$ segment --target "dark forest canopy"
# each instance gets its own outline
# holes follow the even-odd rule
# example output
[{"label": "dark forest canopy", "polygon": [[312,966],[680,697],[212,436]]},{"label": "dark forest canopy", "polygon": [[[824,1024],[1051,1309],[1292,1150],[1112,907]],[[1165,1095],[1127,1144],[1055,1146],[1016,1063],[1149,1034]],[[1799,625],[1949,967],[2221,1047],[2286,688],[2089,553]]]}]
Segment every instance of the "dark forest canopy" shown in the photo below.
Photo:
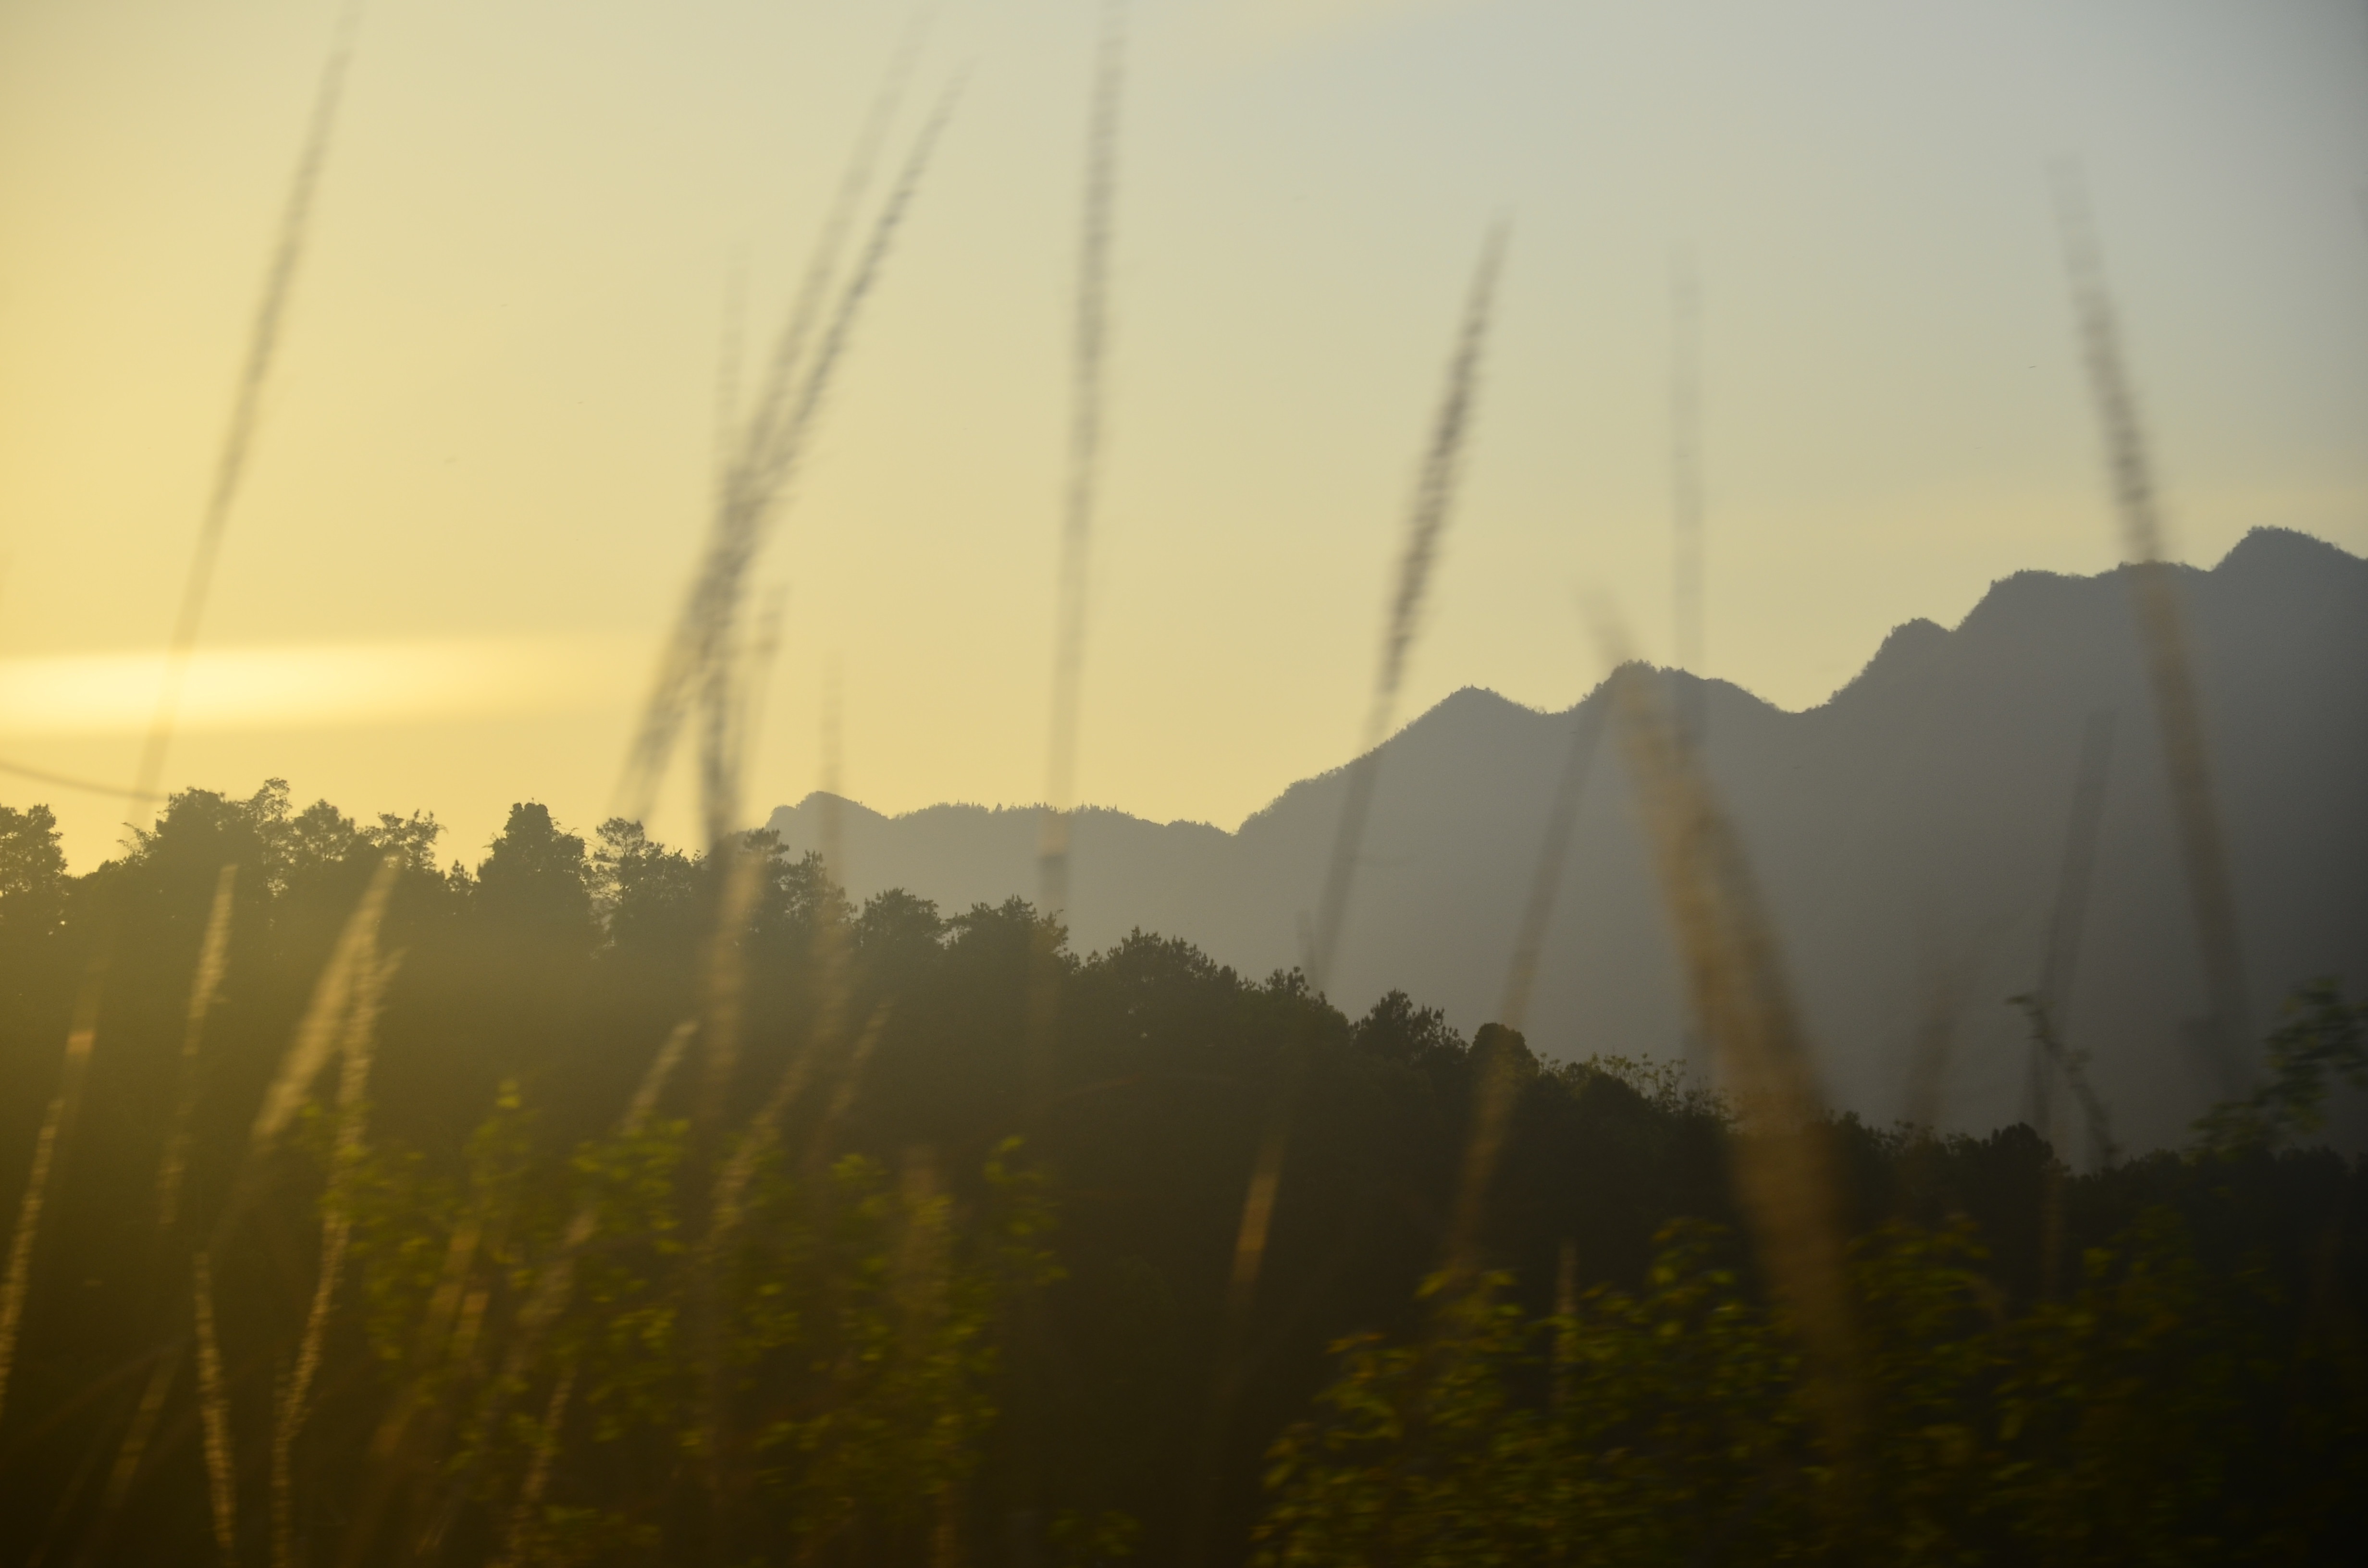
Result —
[{"label": "dark forest canopy", "polygon": [[[1254,979],[1144,932],[1088,955],[1021,901],[951,913],[893,889],[851,906],[824,868],[757,832],[713,857],[681,853],[616,820],[585,838],[523,802],[476,865],[439,864],[437,825],[420,815],[361,824],[274,781],[245,800],[188,790],[97,871],[68,876],[46,810],[0,808],[0,1200],[16,1215],[84,977],[106,964],[86,1093],[32,1256],[22,1343],[0,1416],[0,1564],[137,1558],[332,1562],[2331,1562],[2356,1538],[2368,1486],[2368,1246],[2360,1240],[2368,1168],[2301,1142],[2332,1086],[2359,1069],[2362,1014],[2325,989],[2304,998],[2272,1051],[2283,1075],[2213,1123],[2196,1147],[2078,1175],[2022,1125],[1977,1138],[1827,1121],[1851,1242],[1862,1402],[1847,1442],[1819,1428],[1810,1378],[1741,1238],[1729,1160],[1755,1130],[1675,1070],[1618,1058],[1547,1064],[1498,1031],[1518,1090],[1471,1279],[1440,1276],[1481,1053],[1402,992],[1350,1019],[1286,971]],[[1227,1309],[1247,1174],[1280,1103],[1291,1135],[1265,1264],[1244,1318]],[[256,1111],[299,1039],[325,1041],[299,1117],[259,1140]],[[228,935],[219,989],[191,1027],[209,929]],[[174,1146],[188,1152],[169,1213],[158,1197]]]}]

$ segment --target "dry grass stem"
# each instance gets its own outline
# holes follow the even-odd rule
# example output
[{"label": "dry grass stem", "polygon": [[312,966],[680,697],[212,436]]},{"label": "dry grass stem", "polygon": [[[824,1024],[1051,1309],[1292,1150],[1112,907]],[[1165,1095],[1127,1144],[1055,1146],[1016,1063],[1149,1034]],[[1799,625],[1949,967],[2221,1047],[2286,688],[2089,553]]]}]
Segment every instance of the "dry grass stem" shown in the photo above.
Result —
[{"label": "dry grass stem", "polygon": [[[192,561],[168,644],[166,669],[157,708],[130,789],[119,792],[132,801],[156,800],[171,728],[227,522],[243,478],[309,224],[315,188],[325,159],[359,19],[359,6],[349,5],[340,19],[318,88],[311,122],[282,218],[237,388]],[[103,935],[85,969],[70,1031],[58,1095],[45,1117],[11,1247],[8,1278],[0,1288],[0,1410],[4,1408],[47,1187],[70,1144],[112,946],[112,933]]]},{"label": "dry grass stem", "polygon": [[359,4],[351,2],[342,12],[319,83],[307,134],[289,191],[234,395],[231,419],[218,455],[199,537],[170,637],[165,676],[156,711],[141,755],[132,792],[135,798],[152,797],[160,785],[167,746],[230,515],[243,482],[309,230],[314,199],[334,130],[359,19]]},{"label": "dry grass stem", "polygon": [[250,1131],[247,1157],[251,1162],[269,1148],[300,1110],[312,1085],[341,1046],[358,991],[372,983],[377,971],[376,936],[401,866],[397,856],[382,858],[345,926],[317,983],[295,1035],[265,1095]]},{"label": "dry grass stem", "polygon": [[4,1412],[30,1282],[32,1264],[49,1189],[56,1176],[69,1131],[76,1117],[94,1043],[97,998],[105,972],[104,957],[94,960],[85,972],[70,1029],[58,1088],[44,1114],[11,1243],[6,1280],[0,1284],[0,1410]]},{"label": "dry grass stem", "polygon": [[192,1260],[192,1284],[204,1457],[208,1478],[211,1516],[216,1546],[225,1565],[236,1563],[235,1472],[226,1384],[216,1330],[210,1252],[199,1250]]},{"label": "dry grass stem", "polygon": [[1776,1294],[1793,1320],[1807,1357],[1809,1381],[1829,1447],[1839,1460],[1850,1458],[1861,1425],[1863,1400],[1844,1271],[1838,1190],[1807,1041],[1800,1029],[1775,940],[1740,844],[1712,795],[1696,751],[1686,743],[1659,697],[1660,682],[1610,646],[1617,665],[1611,683],[1631,782],[1655,859],[1697,1020],[1748,1122],[1734,1146],[1737,1195]]},{"label": "dry grass stem", "polygon": [[2236,903],[2184,618],[2166,550],[2155,479],[2078,168],[2066,163],[2055,170],[2056,210],[2065,243],[2084,360],[2102,429],[2177,821],[2182,859],[2207,989],[2206,1030],[2226,1097],[2241,1096],[2250,1081],[2249,1006]]},{"label": "dry grass stem", "polygon": [[1376,676],[1359,756],[1349,768],[1344,804],[1317,911],[1307,976],[1312,988],[1321,993],[1337,954],[1378,768],[1378,754],[1395,719],[1408,661],[1420,631],[1431,573],[1452,506],[1476,403],[1479,372],[1508,231],[1500,222],[1487,237],[1469,293],[1463,319],[1418,477],[1385,622]]},{"label": "dry grass stem", "polygon": [[1072,390],[1067,475],[1059,560],[1046,800],[1040,843],[1040,912],[1048,917],[1061,915],[1067,902],[1068,813],[1074,809],[1083,659],[1087,617],[1091,538],[1103,446],[1103,404],[1109,328],[1108,277],[1117,181],[1116,153],[1123,77],[1123,0],[1102,0],[1089,121],[1071,357]]},{"label": "dry grass stem", "polygon": [[[1449,520],[1475,406],[1479,371],[1508,233],[1501,222],[1487,236],[1470,290],[1443,393],[1424,454],[1387,614],[1361,752],[1348,770],[1343,804],[1306,957],[1309,989],[1321,995],[1338,946],[1378,771],[1380,750],[1394,719],[1444,528]],[[1286,1063],[1270,1103],[1237,1230],[1228,1295],[1228,1318],[1237,1324],[1245,1321],[1265,1256],[1284,1159],[1302,1051]]]},{"label": "dry grass stem", "polygon": [[[623,792],[636,817],[647,817],[682,723],[719,665],[728,662],[748,571],[777,517],[863,304],[877,284],[890,250],[953,107],[956,92],[950,88],[920,134],[879,215],[822,333],[810,353],[803,344],[819,319],[819,301],[835,274],[839,235],[827,230],[808,277],[809,300],[794,311],[723,479],[705,556],[661,659],[627,763]],[[860,146],[841,196],[868,183],[869,152]],[[893,108],[898,76],[882,100]]]},{"label": "dry grass stem", "polygon": [[237,867],[233,864],[221,868],[191,986],[179,1066],[179,1082],[173,1120],[159,1169],[156,1199],[159,1229],[171,1230],[176,1219],[180,1187],[187,1159],[189,1123],[194,1112],[199,1082],[199,1055],[205,1021],[218,992],[225,965]]},{"label": "dry grass stem", "polygon": [[[309,1414],[312,1390],[320,1368],[336,1293],[351,1235],[351,1213],[332,1190],[323,1200],[321,1252],[315,1286],[296,1359],[283,1385],[275,1421],[272,1453],[273,1561],[276,1568],[291,1568],[295,1556],[292,1461],[293,1445]],[[368,1080],[374,1055],[376,1029],[387,986],[400,962],[400,953],[380,959],[374,950],[362,955],[342,1041],[342,1071],[336,1103],[336,1131],[329,1178],[333,1188],[356,1167],[363,1154]]]}]

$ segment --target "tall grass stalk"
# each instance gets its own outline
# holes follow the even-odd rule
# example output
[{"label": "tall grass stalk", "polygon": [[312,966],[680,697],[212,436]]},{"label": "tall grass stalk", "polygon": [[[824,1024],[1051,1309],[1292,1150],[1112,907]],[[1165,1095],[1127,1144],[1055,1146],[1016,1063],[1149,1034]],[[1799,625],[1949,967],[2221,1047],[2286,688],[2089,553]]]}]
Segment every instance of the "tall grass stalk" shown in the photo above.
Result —
[{"label": "tall grass stalk", "polygon": [[[129,789],[119,792],[131,801],[156,801],[172,728],[228,520],[242,484],[309,228],[314,196],[328,151],[359,19],[359,0],[351,0],[340,17],[314,99],[313,113],[281,220],[233,399],[233,409],[200,522],[198,542],[169,638],[165,670],[155,712]],[[0,1287],[0,1411],[4,1411],[46,1193],[71,1143],[114,944],[114,933],[104,930],[85,967],[73,1014],[57,1094],[45,1116],[11,1244],[7,1279]]]},{"label": "tall grass stalk", "polygon": [[1687,744],[1649,671],[1622,657],[1615,632],[1604,636],[1616,665],[1611,684],[1623,752],[1700,1027],[1747,1120],[1733,1153],[1738,1199],[1774,1290],[1796,1327],[1806,1357],[1808,1382],[1832,1457],[1846,1465],[1853,1456],[1865,1406],[1843,1264],[1838,1188],[1807,1040],[1800,1028],[1775,937],[1741,845],[1713,795],[1697,750]]},{"label": "tall grass stalk", "polygon": [[[637,817],[647,817],[679,730],[719,665],[728,659],[750,566],[778,517],[836,371],[844,358],[862,306],[873,290],[957,98],[959,84],[948,89],[916,139],[825,324],[819,303],[829,288],[845,227],[837,210],[809,269],[801,304],[786,326],[719,487],[706,552],[662,656],[627,761],[622,792]],[[870,131],[842,186],[840,210],[859,199],[870,177]],[[879,125],[896,102],[905,64],[900,56],[871,122]],[[817,325],[823,334],[810,352],[804,343]]]},{"label": "tall grass stalk", "polygon": [[197,1346],[201,1424],[211,1517],[216,1547],[226,1568],[236,1563],[236,1483],[227,1390],[216,1327],[211,1253],[201,1248],[195,1256],[191,1269],[195,1336]]},{"label": "tall grass stalk", "polygon": [[2079,167],[2066,161],[2055,169],[2055,210],[2066,257],[2082,354],[2103,436],[2179,832],[2181,858],[2207,989],[2205,1033],[2226,1098],[2240,1097],[2250,1085],[2249,1002],[2236,903],[2183,610],[2167,553],[2158,494]]},{"label": "tall grass stalk", "polygon": [[295,1034],[266,1092],[250,1130],[246,1157],[249,1166],[274,1143],[300,1111],[314,1080],[348,1039],[346,1029],[354,1014],[357,998],[375,983],[378,971],[376,952],[377,934],[402,863],[396,855],[381,858],[321,973]]},{"label": "tall grass stalk", "polygon": [[233,396],[231,418],[220,450],[192,560],[172,631],[158,705],[136,769],[134,790],[151,793],[158,789],[188,663],[198,636],[230,516],[242,487],[310,227],[313,203],[337,117],[360,18],[360,0],[348,0],[340,16],[316,92],[308,131],[286,201]]},{"label": "tall grass stalk", "polygon": [[[1343,799],[1314,922],[1303,921],[1304,971],[1310,992],[1322,996],[1339,942],[1379,767],[1380,751],[1394,721],[1410,654],[1417,641],[1442,535],[1451,515],[1475,410],[1480,369],[1509,232],[1501,220],[1487,233],[1468,292],[1441,395],[1417,471],[1406,533],[1385,610],[1380,651],[1360,753],[1348,770]],[[1200,1496],[1184,1554],[1193,1562],[1206,1550],[1202,1531],[1217,1499],[1222,1437],[1247,1373],[1247,1340],[1310,1044],[1296,1037],[1286,1040],[1270,1090],[1236,1226],[1208,1412],[1198,1462]]]},{"label": "tall grass stalk", "polygon": [[361,959],[363,971],[355,983],[342,1046],[342,1068],[335,1111],[336,1128],[329,1176],[331,1189],[323,1199],[321,1250],[315,1286],[295,1361],[281,1389],[273,1434],[271,1473],[274,1568],[292,1568],[295,1559],[293,1474],[293,1447],[309,1415],[312,1392],[320,1369],[337,1286],[351,1237],[352,1215],[337,1188],[349,1179],[363,1157],[368,1081],[374,1055],[377,1026],[386,989],[402,959],[398,952],[381,959],[374,949]]},{"label": "tall grass stalk", "polygon": [[1059,555],[1046,796],[1040,837],[1041,914],[1053,918],[1065,910],[1068,890],[1069,815],[1075,805],[1082,675],[1088,607],[1091,542],[1103,447],[1105,374],[1109,331],[1109,266],[1117,186],[1116,157],[1124,63],[1124,0],[1101,0],[1087,145],[1071,359],[1072,381],[1068,460]]},{"label": "tall grass stalk", "polygon": [[219,990],[226,962],[237,867],[230,863],[220,870],[192,984],[185,1026],[175,1109],[158,1174],[156,1197],[158,1230],[170,1232],[176,1221],[181,1184],[186,1165],[189,1129],[200,1082],[199,1064],[204,1026]]},{"label": "tall grass stalk", "polygon": [[[1421,464],[1393,590],[1387,604],[1379,659],[1360,754],[1348,771],[1343,802],[1306,955],[1305,971],[1310,990],[1322,994],[1340,940],[1378,773],[1381,749],[1395,718],[1409,657],[1417,636],[1442,534],[1450,517],[1476,403],[1480,368],[1508,232],[1501,221],[1487,235],[1468,294],[1461,327]],[[1282,1169],[1303,1053],[1297,1051],[1284,1068],[1270,1103],[1237,1231],[1228,1292],[1228,1317],[1238,1324],[1246,1320],[1262,1267]]]}]

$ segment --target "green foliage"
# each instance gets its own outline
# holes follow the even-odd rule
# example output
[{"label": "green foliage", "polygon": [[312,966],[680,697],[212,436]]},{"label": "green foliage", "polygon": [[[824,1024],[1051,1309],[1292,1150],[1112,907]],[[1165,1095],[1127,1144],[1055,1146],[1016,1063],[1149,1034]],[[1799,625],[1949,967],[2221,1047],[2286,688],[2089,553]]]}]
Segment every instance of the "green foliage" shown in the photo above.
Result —
[{"label": "green foliage", "polygon": [[2267,1040],[2267,1063],[2261,1085],[2247,1097],[2220,1105],[2195,1124],[2199,1143],[2223,1153],[2279,1148],[2324,1126],[2326,1103],[2337,1082],[2356,1088],[2368,1087],[2368,1005],[2346,1005],[2335,980],[2324,979],[2308,983],[2284,1004],[2283,1024]]},{"label": "green foliage", "polygon": [[[1475,1045],[1402,993],[1348,1018],[1291,972],[1250,978],[1147,932],[1081,957],[1025,902],[949,912],[899,891],[851,906],[818,861],[748,834],[757,887],[738,923],[721,930],[722,866],[612,820],[586,841],[524,805],[474,864],[438,869],[430,819],[354,820],[272,782],[246,797],[185,791],[95,873],[65,876],[44,811],[0,816],[0,1178],[26,1167],[83,959],[103,926],[115,945],[81,1135],[45,1229],[0,1448],[0,1560],[178,1560],[209,1533],[210,1500],[187,1364],[172,1374],[124,1506],[106,1501],[153,1372],[190,1335],[189,1247],[210,1242],[245,1562],[266,1557],[275,1386],[303,1341],[326,1216],[351,1236],[293,1464],[292,1541],[303,1561],[493,1562],[1109,1563],[1182,1558],[1285,1562],[1819,1560],[2316,1562],[2359,1495],[2368,1234],[2357,1223],[2368,1166],[2293,1144],[2356,1060],[2358,1016],[2313,993],[2271,1046],[2271,1088],[2224,1119],[2249,1130],[2205,1158],[2158,1153],[2077,1176],[2029,1127],[1964,1138],[1830,1121],[1870,1375],[1862,1441],[1832,1454],[1803,1410],[1797,1354],[1733,1227],[1730,1110],[1676,1068],[1617,1055],[1562,1066],[1506,1055],[1499,1155],[1475,1249],[1491,1274],[1478,1294],[1429,1289],[1499,1032]],[[360,1110],[310,1109],[292,1142],[245,1169],[246,1133],[347,915],[390,854],[398,866],[381,939],[400,951]],[[238,865],[225,974],[201,1038],[181,1221],[157,1233],[154,1185],[173,1117],[193,970],[223,865]],[[1247,1173],[1281,1095],[1293,1128],[1258,1292],[1236,1324],[1224,1297]],[[661,1040],[708,1012],[718,969],[736,971],[737,1048],[723,1070],[697,1045],[641,1115],[625,1121]]]},{"label": "green foliage", "polygon": [[1874,1408],[1849,1452],[1821,1449],[1790,1335],[1719,1259],[1723,1237],[1695,1224],[1668,1230],[1643,1290],[1592,1290],[1568,1316],[1531,1318],[1502,1301],[1502,1277],[1436,1302],[1427,1335],[1415,1341],[1347,1340],[1318,1419],[1293,1426],[1274,1447],[1257,1562],[1279,1568],[1358,1563],[1663,1563],[1703,1561],[2074,1563],[2335,1561],[2355,1541],[2359,1489],[2368,1483],[2368,1398],[2356,1336],[2294,1335],[2260,1267],[2216,1278],[2203,1267],[2178,1215],[2157,1209],[2111,1247],[2090,1249],[2077,1292],[2013,1317],[1981,1271],[1984,1255],[1969,1226],[1884,1225],[1853,1250],[1861,1346]]}]

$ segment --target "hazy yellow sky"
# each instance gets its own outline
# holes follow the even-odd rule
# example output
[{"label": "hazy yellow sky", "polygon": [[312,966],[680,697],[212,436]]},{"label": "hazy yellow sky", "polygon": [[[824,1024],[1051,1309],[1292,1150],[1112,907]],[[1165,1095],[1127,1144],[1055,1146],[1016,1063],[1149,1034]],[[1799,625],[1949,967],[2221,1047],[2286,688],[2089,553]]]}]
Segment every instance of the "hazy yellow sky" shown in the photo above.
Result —
[{"label": "hazy yellow sky", "polygon": [[[2044,176],[2056,153],[2085,159],[2182,555],[2210,562],[2254,524],[2283,524],[2368,550],[2368,14],[2356,0],[1135,0],[1121,161],[1109,461],[1086,680],[1081,795],[1145,814],[1227,824],[1352,750],[1416,453],[1484,225],[1510,212],[1514,239],[1471,458],[1406,713],[1467,683],[1564,706],[1600,675],[1572,607],[1575,586],[1608,591],[1656,657],[1669,646],[1669,258],[1690,244],[1705,293],[1710,669],[1791,707],[1819,701],[1906,618],[1955,619],[2008,571],[2107,567],[2114,540],[2071,339]],[[377,0],[369,11],[246,495],[233,521],[171,782],[245,790],[271,773],[353,811],[433,809],[472,858],[512,800],[535,797],[587,828],[608,808],[639,682],[705,528],[719,345],[736,273],[756,334],[776,322],[906,8],[882,0]],[[0,758],[74,774],[128,778],[275,222],[335,13],[332,0],[5,0],[0,51]],[[879,808],[1040,799],[1091,0],[945,0],[916,97],[966,65],[969,89],[860,335],[791,513],[757,574],[789,606],[753,786],[762,806],[814,787],[823,668],[844,664],[848,792]],[[79,868],[109,851],[120,804],[0,777],[0,801],[54,803]]]}]

